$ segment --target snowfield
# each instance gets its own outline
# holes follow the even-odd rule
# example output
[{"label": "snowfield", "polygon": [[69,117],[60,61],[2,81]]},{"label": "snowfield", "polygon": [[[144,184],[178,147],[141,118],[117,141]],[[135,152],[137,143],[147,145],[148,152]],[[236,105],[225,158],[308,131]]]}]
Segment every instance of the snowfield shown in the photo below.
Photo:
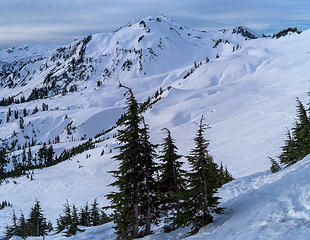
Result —
[{"label": "snowfield", "polygon": [[[193,147],[193,139],[202,114],[210,126],[206,138],[211,140],[210,151],[217,163],[223,162],[236,180],[222,187],[219,194],[222,198],[222,206],[226,208],[225,215],[215,217],[215,222],[202,229],[194,236],[186,236],[187,229],[181,229],[166,235],[157,229],[154,235],[145,237],[150,240],[165,239],[286,239],[308,239],[310,228],[309,157],[295,165],[276,174],[270,174],[268,156],[275,157],[280,153],[286,130],[294,124],[296,96],[307,105],[310,73],[310,30],[278,39],[263,38],[258,34],[252,33],[254,37],[250,39],[231,30],[204,32],[186,28],[161,15],[148,17],[128,24],[111,34],[95,34],[85,45],[77,40],[64,48],[37,47],[0,51],[0,100],[9,96],[28,97],[34,87],[39,88],[46,85],[44,81],[48,73],[60,89],[77,85],[77,90],[64,94],[51,92],[43,99],[0,107],[0,144],[6,142],[10,144],[16,140],[22,145],[34,138],[38,144],[32,148],[33,154],[42,146],[38,143],[52,141],[59,135],[61,143],[53,144],[57,156],[66,148],[70,148],[112,127],[124,112],[123,90],[117,87],[119,82],[132,88],[138,100],[142,102],[162,89],[161,99],[143,114],[151,130],[151,142],[160,144],[164,135],[161,129],[165,127],[169,128],[181,154],[186,156]],[[11,202],[18,216],[22,210],[26,217],[35,199],[39,199],[47,219],[52,221],[54,226],[66,200],[79,208],[97,198],[101,207],[109,204],[104,196],[113,189],[107,185],[114,180],[107,171],[114,170],[119,166],[112,158],[116,151],[117,142],[113,137],[115,129],[100,138],[94,149],[87,151],[55,166],[35,171],[33,182],[24,176],[0,185],[0,201],[5,200]],[[112,223],[88,229],[69,239],[114,239]],[[0,240],[3,235],[5,225],[11,223],[12,207],[0,211]],[[21,114],[24,108],[27,112],[23,132],[19,126],[19,120],[12,115],[7,123],[8,108]],[[83,57],[81,69],[72,70],[72,59],[80,57],[80,52]],[[47,239],[68,239],[59,235],[49,235]],[[41,111],[42,102],[49,105],[48,111]],[[10,156],[20,156],[22,150],[15,150]],[[19,77],[13,70],[22,65]],[[11,75],[1,75],[1,71],[6,72],[13,69]],[[31,114],[37,105],[39,113]],[[14,84],[8,87],[9,78]],[[72,128],[69,134],[68,125]],[[85,46],[85,51],[79,52]]]}]

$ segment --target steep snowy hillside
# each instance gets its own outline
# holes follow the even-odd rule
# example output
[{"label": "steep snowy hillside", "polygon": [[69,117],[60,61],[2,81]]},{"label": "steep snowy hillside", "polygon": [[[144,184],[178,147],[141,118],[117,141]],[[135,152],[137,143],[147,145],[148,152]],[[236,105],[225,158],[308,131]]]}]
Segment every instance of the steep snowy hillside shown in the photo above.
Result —
[{"label": "steep snowy hillside", "polygon": [[[51,167],[34,171],[34,181],[23,176],[0,185],[0,201],[9,200],[18,214],[21,210],[27,215],[36,198],[40,200],[46,215],[54,224],[66,199],[80,207],[97,197],[101,206],[107,205],[107,201],[104,196],[112,190],[107,185],[112,182],[112,177],[107,171],[117,169],[117,164],[111,158],[115,153],[116,141],[113,137],[117,129],[116,122],[124,112],[123,90],[117,87],[120,82],[132,88],[138,100],[144,103],[149,97],[152,104],[144,114],[151,131],[151,141],[157,144],[162,142],[163,135],[162,128],[166,127],[170,129],[181,154],[185,156],[194,145],[193,140],[202,113],[211,127],[206,133],[211,142],[210,149],[217,163],[223,162],[236,179],[269,169],[268,156],[275,156],[279,153],[286,129],[294,122],[296,96],[307,103],[310,68],[309,48],[310,30],[299,35],[295,33],[278,39],[264,38],[244,27],[206,32],[189,29],[178,24],[163,15],[151,16],[132,22],[112,33],[92,35],[75,41],[68,45],[56,48],[45,46],[0,51],[0,105],[0,145],[5,146],[11,161],[6,170],[12,170],[17,163],[27,164],[22,151],[28,152],[30,144],[33,157],[29,163],[37,165],[38,151],[45,143],[53,148],[57,157],[62,156],[65,161]],[[220,194],[224,199],[223,205],[231,209],[230,216],[233,220],[235,208],[239,217],[242,213],[238,209],[244,199],[239,195],[228,197],[233,188],[252,188],[244,182],[257,178],[257,185],[261,176],[271,181],[282,174],[272,176],[259,175],[241,179],[224,187]],[[76,150],[73,157],[66,158],[63,151],[86,143],[92,137],[91,147],[81,153]],[[9,223],[12,213],[11,207],[0,211],[0,237],[3,233],[5,224]],[[99,237],[106,230],[111,237],[111,225],[88,230]],[[225,233],[229,232],[230,221],[226,216],[213,225],[225,223]],[[204,235],[212,234],[220,239],[220,233],[208,226]],[[254,219],[249,234],[254,229]],[[86,230],[84,240],[89,236]]]}]

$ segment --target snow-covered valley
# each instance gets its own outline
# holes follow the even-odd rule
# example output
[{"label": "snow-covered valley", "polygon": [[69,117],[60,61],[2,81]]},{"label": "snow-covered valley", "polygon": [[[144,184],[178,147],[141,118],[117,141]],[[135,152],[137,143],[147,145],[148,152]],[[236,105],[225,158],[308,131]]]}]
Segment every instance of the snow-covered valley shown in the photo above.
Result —
[{"label": "snow-covered valley", "polygon": [[[160,145],[164,136],[162,128],[169,128],[182,155],[186,156],[194,145],[193,139],[202,114],[211,128],[207,132],[207,138],[211,140],[210,151],[217,163],[223,162],[236,180],[220,188],[221,203],[226,209],[225,215],[215,217],[215,222],[205,227],[197,234],[187,239],[306,239],[309,232],[309,195],[308,172],[310,164],[308,157],[299,163],[276,174],[270,174],[268,170],[270,166],[268,156],[274,157],[280,154],[287,127],[291,128],[295,118],[296,97],[308,104],[310,64],[309,30],[299,34],[293,33],[279,39],[265,38],[245,28],[238,28],[207,32],[189,29],[180,25],[161,15],[147,17],[138,21],[134,21],[111,34],[99,34],[77,40],[67,46],[55,48],[38,46],[18,49],[0,50],[0,98],[27,99],[21,102],[0,107],[0,144],[10,146],[17,141],[16,148],[8,155],[21,161],[22,149],[17,147],[35,141],[31,148],[34,155],[43,142],[51,142],[57,156],[64,150],[78,145],[94,137],[95,147],[54,166],[34,171],[34,177],[32,181],[24,175],[0,185],[0,201],[5,200],[11,202],[18,216],[21,210],[26,215],[36,199],[40,200],[46,217],[54,224],[66,200],[80,207],[96,198],[101,206],[109,205],[105,195],[114,189],[108,186],[114,179],[108,171],[115,170],[118,165],[112,157],[116,152],[117,141],[114,137],[117,128],[99,136],[96,135],[114,127],[117,121],[124,112],[125,100],[123,96],[124,91],[118,88],[119,82],[131,88],[140,102],[146,101],[149,97],[156,101],[144,114],[146,121],[150,126],[151,141]],[[70,239],[114,239],[112,223],[92,228]],[[186,237],[186,228],[167,234],[158,231],[144,239],[181,239]],[[5,225],[10,224],[13,208],[4,208],[0,213],[0,239],[4,232]],[[67,239],[58,235],[46,239]],[[33,89],[43,89],[41,93],[34,94]],[[20,126],[20,116],[23,116],[23,130]],[[42,110],[43,103],[48,105],[48,109]],[[8,119],[9,107],[13,114]],[[8,166],[9,171],[13,166],[12,161]],[[36,106],[39,112],[33,113]],[[18,117],[13,116],[18,111]],[[27,114],[23,115],[24,108]]]}]

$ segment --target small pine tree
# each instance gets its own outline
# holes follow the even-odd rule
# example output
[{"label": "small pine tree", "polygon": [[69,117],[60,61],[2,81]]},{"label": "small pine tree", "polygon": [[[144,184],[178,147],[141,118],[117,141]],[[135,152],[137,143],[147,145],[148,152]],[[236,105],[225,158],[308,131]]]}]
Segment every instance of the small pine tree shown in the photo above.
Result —
[{"label": "small pine tree", "polygon": [[178,160],[182,157],[176,153],[178,149],[171,135],[171,131],[166,128],[162,130],[167,132],[167,136],[162,144],[163,151],[161,151],[162,155],[158,157],[161,159],[162,163],[160,166],[160,170],[161,174],[159,178],[160,209],[160,213],[164,219],[165,224],[164,228],[166,232],[176,229],[178,226],[178,218],[180,214],[181,208],[180,204],[181,194],[185,187],[185,171],[181,168],[183,163]]},{"label": "small pine tree", "polygon": [[24,128],[24,121],[23,117],[20,117],[19,122],[19,126],[22,131]]},{"label": "small pine tree", "polygon": [[5,235],[7,239],[9,239],[13,236],[16,235],[18,229],[17,228],[17,219],[15,213],[15,212],[13,209],[12,220],[13,225],[11,226],[6,225],[5,230]]},{"label": "small pine tree", "polygon": [[95,199],[93,203],[92,205],[91,203],[91,209],[90,213],[91,215],[90,214],[91,224],[92,226],[96,226],[100,224],[100,214],[99,212],[97,200]]},{"label": "small pine tree", "polygon": [[208,127],[203,122],[204,118],[202,116],[196,136],[194,140],[196,145],[188,157],[188,160],[192,170],[188,174],[188,179],[189,181],[188,188],[185,195],[185,200],[183,205],[182,220],[183,226],[192,225],[191,235],[195,233],[202,227],[214,221],[213,218],[212,213],[223,214],[223,209],[218,206],[220,197],[214,196],[219,186],[220,176],[217,164],[213,162],[213,158],[208,151],[209,141],[204,138],[204,133]]},{"label": "small pine tree", "polygon": [[16,235],[22,237],[22,238],[26,238],[28,235],[28,226],[27,226],[25,218],[23,213],[22,212],[18,222],[18,226],[17,228]]},{"label": "small pine tree", "polygon": [[86,203],[85,207],[80,209],[82,210],[79,213],[79,219],[80,225],[85,226],[91,226],[90,213],[88,203]]},{"label": "small pine tree", "polygon": [[287,132],[287,137],[285,141],[285,145],[282,148],[282,152],[279,156],[279,159],[281,163],[287,165],[285,166],[289,166],[297,162],[298,156],[298,149],[296,143],[292,137],[292,136],[289,130]]},{"label": "small pine tree", "polygon": [[142,119],[143,125],[141,142],[142,148],[142,152],[141,156],[143,160],[140,171],[142,172],[144,180],[142,185],[140,195],[141,195],[140,212],[141,217],[140,224],[141,228],[140,232],[140,236],[145,236],[151,234],[151,224],[157,223],[159,216],[158,212],[158,208],[159,202],[157,194],[157,183],[155,179],[155,174],[158,169],[157,165],[154,161],[157,155],[156,156],[155,150],[157,146],[153,144],[149,141],[150,136],[149,135],[149,127],[145,122],[143,117]]},{"label": "small pine tree", "polygon": [[268,157],[270,161],[271,164],[270,169],[271,173],[275,173],[280,171],[281,169],[281,168],[276,160],[270,157]]},{"label": "small pine tree", "polygon": [[35,203],[34,207],[32,208],[28,218],[26,222],[27,222],[28,229],[29,233],[29,236],[42,236],[46,235],[47,226],[46,222],[46,218],[44,217],[43,212],[41,208],[40,204],[38,200],[36,200]]},{"label": "small pine tree", "polygon": [[307,112],[304,106],[297,97],[296,103],[297,101],[297,119],[292,130],[291,134],[289,130],[287,134],[287,139],[285,140],[285,144],[282,148],[282,152],[279,157],[280,162],[288,166],[292,165],[303,158],[310,153],[310,122],[308,117]]},{"label": "small pine tree", "polygon": [[6,167],[8,163],[6,149],[4,148],[0,148],[0,182],[1,184],[1,180],[4,179],[4,175],[6,172]]}]

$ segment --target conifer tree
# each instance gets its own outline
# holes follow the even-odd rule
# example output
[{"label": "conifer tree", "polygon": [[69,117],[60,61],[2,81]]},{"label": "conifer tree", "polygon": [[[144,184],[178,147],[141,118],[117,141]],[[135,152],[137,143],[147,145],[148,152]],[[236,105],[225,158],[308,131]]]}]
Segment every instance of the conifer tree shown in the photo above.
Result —
[{"label": "conifer tree", "polygon": [[167,132],[167,136],[162,144],[163,151],[161,151],[162,155],[159,157],[162,162],[160,169],[161,174],[159,178],[159,182],[160,204],[160,210],[162,217],[164,217],[165,226],[164,229],[168,232],[177,228],[178,226],[178,218],[181,210],[180,201],[181,197],[181,193],[185,187],[185,171],[181,169],[183,163],[180,161],[181,155],[177,154],[178,149],[171,135],[171,131],[166,128],[162,129]]},{"label": "conifer tree", "polygon": [[6,149],[4,148],[0,148],[0,182],[1,184],[1,180],[4,179],[4,175],[6,172],[6,167],[8,163],[6,152]]},{"label": "conifer tree", "polygon": [[104,209],[103,209],[99,212],[101,212],[100,217],[100,225],[110,222],[111,220],[104,211]]},{"label": "conifer tree", "polygon": [[28,229],[25,218],[23,213],[21,213],[21,215],[19,219],[17,228],[16,235],[22,237],[22,238],[26,238],[28,235]]},{"label": "conifer tree", "polygon": [[287,137],[285,141],[285,145],[282,148],[282,152],[279,157],[279,159],[281,163],[287,165],[285,166],[289,166],[297,162],[298,156],[298,150],[297,145],[292,136],[289,130],[287,132]]},{"label": "conifer tree", "polygon": [[298,119],[292,131],[293,135],[293,136],[296,140],[298,150],[299,160],[303,158],[310,153],[310,123],[309,119],[307,115],[307,112],[304,106],[298,98],[297,99],[297,117]]},{"label": "conifer tree", "polygon": [[143,181],[143,185],[141,191],[141,198],[140,209],[141,213],[140,214],[142,218],[140,224],[142,229],[140,235],[143,236],[151,234],[151,224],[157,223],[159,217],[158,212],[158,207],[159,203],[157,193],[157,183],[155,178],[155,174],[158,169],[157,165],[154,161],[157,155],[156,156],[155,150],[157,146],[153,144],[149,141],[150,136],[149,135],[149,127],[145,122],[143,117],[142,119],[143,124],[142,135],[142,142],[141,140],[142,148],[142,162],[141,171],[143,175],[144,180]]},{"label": "conifer tree", "polygon": [[29,145],[28,150],[27,156],[28,166],[30,166],[32,165],[32,155],[31,148]]},{"label": "conifer tree", "polygon": [[[113,220],[116,225],[115,228],[118,240],[119,239],[125,240],[139,237],[139,222],[140,218],[139,205],[141,201],[141,194],[143,178],[143,174],[141,170],[142,162],[142,156],[143,148],[141,145],[141,139],[142,131],[140,127],[142,119],[139,113],[139,105],[134,96],[131,89],[127,88],[127,114],[122,122],[123,128],[119,130],[117,138],[119,142],[119,154],[113,157],[116,160],[120,162],[118,170],[111,172],[116,180],[111,186],[117,187],[119,191],[108,194],[107,197],[110,201],[113,212],[111,215]],[[124,87],[121,84],[120,87]]]},{"label": "conifer tree", "polygon": [[90,217],[92,226],[96,226],[99,225],[100,221],[100,214],[99,212],[97,200],[95,199],[93,203],[92,205],[91,203],[91,210],[90,215],[91,213]]},{"label": "conifer tree", "polygon": [[271,173],[275,173],[280,171],[281,169],[281,168],[275,159],[274,159],[270,157],[269,158],[271,164],[270,169]]},{"label": "conifer tree", "polygon": [[285,144],[282,148],[282,152],[279,157],[280,162],[288,166],[292,165],[303,158],[310,153],[310,122],[308,117],[307,112],[304,106],[297,97],[296,103],[297,101],[297,118],[295,122],[294,126],[292,130],[292,134],[288,130],[286,141],[285,139]]},{"label": "conifer tree", "polygon": [[219,186],[219,181],[220,179],[218,167],[216,163],[214,163],[213,159],[208,150],[209,141],[204,138],[204,133],[208,127],[203,122],[203,117],[201,117],[200,124],[195,139],[195,148],[190,153],[188,159],[191,169],[191,170],[188,174],[188,182],[189,180],[188,188],[186,192],[184,206],[183,204],[182,221],[183,225],[192,225],[191,235],[195,233],[202,227],[214,221],[213,218],[212,213],[223,214],[223,209],[218,206],[220,198],[214,196]]},{"label": "conifer tree", "polygon": [[88,205],[88,203],[86,203],[85,207],[81,209],[80,213],[79,211],[80,224],[83,226],[91,226],[90,213]]},{"label": "conifer tree", "polygon": [[40,204],[38,200],[36,200],[35,203],[34,207],[31,210],[29,217],[26,222],[27,222],[28,229],[29,233],[29,236],[44,236],[46,233],[47,228],[46,219],[43,214]]},{"label": "conifer tree", "polygon": [[13,209],[12,220],[13,225],[11,226],[6,225],[5,230],[5,235],[7,239],[9,239],[13,236],[16,235],[17,231],[17,219],[15,213],[15,212]]}]

